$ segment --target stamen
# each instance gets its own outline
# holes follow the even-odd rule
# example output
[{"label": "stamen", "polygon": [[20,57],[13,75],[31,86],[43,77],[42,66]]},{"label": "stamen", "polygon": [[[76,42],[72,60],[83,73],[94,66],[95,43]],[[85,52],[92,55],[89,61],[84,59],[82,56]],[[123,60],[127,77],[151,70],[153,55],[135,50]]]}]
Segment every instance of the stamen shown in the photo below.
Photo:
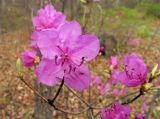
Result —
[{"label": "stamen", "polygon": [[58,65],[57,61],[58,57],[56,54],[55,59],[55,64]]},{"label": "stamen", "polygon": [[65,65],[64,64],[64,62],[62,62],[61,66]]},{"label": "stamen", "polygon": [[57,47],[60,51],[64,53],[64,50],[58,45]]},{"label": "stamen", "polygon": [[73,69],[74,73],[76,69],[76,68],[75,66]]},{"label": "stamen", "polygon": [[69,65],[69,72],[68,72],[70,75],[72,68],[72,67],[73,66]]},{"label": "stamen", "polygon": [[82,57],[82,61],[81,62],[78,66],[80,66],[84,63],[85,59],[85,57]]}]

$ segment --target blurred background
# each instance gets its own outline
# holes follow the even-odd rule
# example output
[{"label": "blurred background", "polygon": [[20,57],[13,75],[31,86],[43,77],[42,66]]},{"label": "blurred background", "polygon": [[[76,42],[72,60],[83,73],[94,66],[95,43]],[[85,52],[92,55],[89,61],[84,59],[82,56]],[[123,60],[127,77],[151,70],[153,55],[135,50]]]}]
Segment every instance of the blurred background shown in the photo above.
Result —
[{"label": "blurred background", "polygon": [[[76,116],[58,113],[48,107],[50,111],[43,112],[40,108],[43,108],[37,100],[34,96],[33,92],[26,87],[22,82],[17,79],[17,75],[15,69],[15,63],[17,58],[28,46],[33,28],[31,18],[37,14],[37,10],[43,7],[48,3],[52,3],[57,10],[64,12],[68,20],[76,20],[80,22],[84,33],[93,33],[98,36],[104,49],[104,52],[88,65],[91,70],[92,76],[99,75],[105,83],[108,79],[105,70],[109,67],[108,58],[112,55],[117,55],[121,58],[123,54],[128,53],[135,52],[142,56],[149,67],[153,67],[153,65],[160,62],[160,0],[0,0],[0,119],[52,119],[54,116],[54,119],[87,119],[87,113]],[[156,92],[152,92],[140,99],[135,103],[133,105],[136,111],[133,114],[141,110],[138,109],[143,105],[144,99],[148,105],[146,113],[149,119],[159,119],[160,115],[160,100],[158,91]],[[71,94],[65,89],[64,89],[56,104],[64,109],[79,110],[84,106]],[[97,90],[93,88],[80,94],[85,99],[89,102],[95,100],[104,104],[107,104],[113,100],[112,91],[110,91],[108,97],[101,96]],[[42,89],[45,96],[52,97],[58,87],[51,88],[35,85],[35,88]],[[34,74],[33,69],[25,70],[25,78],[30,84],[34,85]],[[45,115],[46,117],[43,116],[38,118],[35,113]],[[159,85],[160,81],[157,81],[156,84]],[[119,85],[118,89],[121,89]]]}]

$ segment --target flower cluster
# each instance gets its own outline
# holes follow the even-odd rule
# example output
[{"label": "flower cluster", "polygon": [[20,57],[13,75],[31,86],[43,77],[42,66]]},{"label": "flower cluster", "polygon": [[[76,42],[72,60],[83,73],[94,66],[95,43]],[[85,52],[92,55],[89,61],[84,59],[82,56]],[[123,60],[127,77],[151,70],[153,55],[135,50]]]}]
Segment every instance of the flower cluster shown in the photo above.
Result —
[{"label": "flower cluster", "polygon": [[67,21],[64,16],[61,12],[57,12],[51,4],[50,4],[44,7],[44,9],[40,9],[37,16],[33,17],[33,25],[35,29],[32,35],[32,40],[30,46],[32,50],[33,51],[25,51],[21,56],[24,66],[29,67],[33,66],[35,62],[36,58],[36,55],[40,56],[41,60],[39,64],[36,68],[35,72],[38,79],[38,82],[49,86],[53,86],[55,85],[63,79],[66,85],[78,91],[80,91],[89,88],[90,82],[90,73],[85,63],[93,59],[98,55],[100,47],[99,40],[95,35],[91,34],[89,34],[83,35],[82,32],[80,24],[76,21]]},{"label": "flower cluster", "polygon": [[143,61],[143,60],[134,53],[130,54],[132,55],[125,55],[123,61],[124,66],[124,70],[121,72],[119,76],[119,80],[127,86],[130,87],[135,87],[143,84],[146,83],[146,82],[148,71],[146,64]]},{"label": "flower cluster", "polygon": [[110,107],[106,109],[101,109],[101,115],[102,119],[129,119],[130,114],[131,110],[131,107],[129,106],[124,106],[118,103],[119,102],[115,102],[113,103],[112,103]]},{"label": "flower cluster", "polygon": [[[77,91],[81,91],[89,88],[90,84],[90,73],[88,68],[86,64],[97,56],[100,51],[105,50],[100,48],[99,39],[95,35],[91,34],[83,34],[80,24],[76,20],[71,21],[67,21],[64,14],[55,10],[53,6],[50,4],[45,6],[45,8],[39,10],[37,15],[32,19],[34,30],[31,37],[30,50],[27,50],[22,53],[21,56],[24,66],[28,68],[35,66],[35,73],[39,83],[44,84],[48,86],[55,86],[58,82],[64,81],[65,85],[72,88]],[[143,85],[148,82],[147,81],[148,70],[146,65],[142,59],[134,53],[129,54],[131,55],[124,55],[123,60],[123,67],[122,71],[119,71],[118,62],[118,56],[110,56],[110,69],[108,72],[110,75],[110,80],[106,82],[102,86],[102,81],[99,76],[95,76],[93,79],[94,84],[102,95],[106,96],[108,92],[111,88],[116,86],[116,84],[120,83],[124,84],[121,90],[114,88],[112,91],[113,97],[117,97],[121,93],[122,95],[126,95],[126,91],[124,87],[135,87]],[[122,105],[117,102],[113,102],[109,108],[104,108],[100,110],[102,119],[129,119],[131,108],[130,106],[126,106]],[[142,114],[135,115],[135,119],[143,119],[146,117]],[[145,113],[146,108],[146,104],[142,105],[142,109]]]},{"label": "flower cluster", "polygon": [[144,85],[142,84],[146,83],[147,76],[148,74],[148,70],[146,65],[142,59],[134,53],[133,53],[129,55],[124,55],[123,60],[123,71],[119,72],[118,67],[118,60],[117,56],[111,56],[110,60],[111,68],[111,73],[112,83],[114,84],[118,83],[118,81],[122,82],[124,84],[128,87],[135,87],[140,85]]}]

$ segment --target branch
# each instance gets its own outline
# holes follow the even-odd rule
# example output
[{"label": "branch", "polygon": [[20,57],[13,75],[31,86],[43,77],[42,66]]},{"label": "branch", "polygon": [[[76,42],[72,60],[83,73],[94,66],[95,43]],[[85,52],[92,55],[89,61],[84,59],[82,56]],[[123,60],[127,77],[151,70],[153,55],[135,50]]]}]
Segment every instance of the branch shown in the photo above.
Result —
[{"label": "branch", "polygon": [[72,89],[65,85],[69,91],[73,93],[79,100],[89,107],[90,107],[92,106],[88,103],[82,98],[75,93]]},{"label": "branch", "polygon": [[59,87],[58,92],[57,90],[56,94],[52,100],[48,99],[49,104],[52,105],[54,104],[54,102],[60,93],[61,90],[64,84],[64,76]]},{"label": "branch", "polygon": [[143,95],[144,93],[142,89],[140,89],[139,94],[133,98],[126,101],[127,102],[123,102],[120,104],[125,105],[129,104],[133,102]]},{"label": "branch", "polygon": [[19,76],[18,78],[29,88],[38,96],[45,102],[49,104],[51,106],[57,111],[61,112],[62,113],[73,115],[78,115],[83,113],[89,110],[90,108],[91,107],[87,107],[81,111],[74,112],[72,111],[67,111],[57,108],[54,104],[53,106],[53,102],[52,105],[48,100],[48,99],[41,95],[38,91],[33,88],[33,86],[32,86],[25,81],[23,77],[24,76]]}]

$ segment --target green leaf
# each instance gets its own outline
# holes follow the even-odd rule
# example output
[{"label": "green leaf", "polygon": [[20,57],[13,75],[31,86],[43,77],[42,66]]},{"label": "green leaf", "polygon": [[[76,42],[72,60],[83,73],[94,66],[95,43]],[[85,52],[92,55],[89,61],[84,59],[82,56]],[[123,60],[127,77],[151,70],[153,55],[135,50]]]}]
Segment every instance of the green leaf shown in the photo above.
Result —
[{"label": "green leaf", "polygon": [[16,69],[19,74],[21,71],[21,69],[22,63],[20,58],[18,58],[16,62]]},{"label": "green leaf", "polygon": [[152,78],[155,74],[158,68],[158,64],[156,64],[153,68],[151,72],[151,73]]},{"label": "green leaf", "polygon": [[80,0],[80,2],[85,3],[86,3],[86,0]]}]

